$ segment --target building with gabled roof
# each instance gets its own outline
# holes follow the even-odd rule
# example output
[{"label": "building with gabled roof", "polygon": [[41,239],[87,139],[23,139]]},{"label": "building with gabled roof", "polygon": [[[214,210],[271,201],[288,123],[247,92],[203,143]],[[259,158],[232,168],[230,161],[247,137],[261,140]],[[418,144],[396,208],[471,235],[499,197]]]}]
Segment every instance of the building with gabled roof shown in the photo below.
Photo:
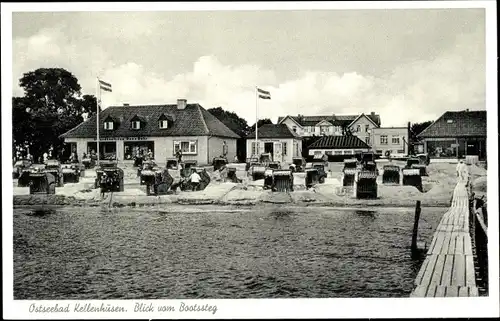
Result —
[{"label": "building with gabled roof", "polygon": [[257,133],[257,142],[256,139],[256,134],[255,130],[247,135],[247,157],[258,157],[264,153],[270,153],[273,160],[283,163],[292,163],[293,157],[300,157],[302,154],[302,139],[298,134],[294,132],[285,124],[265,124],[258,128]]},{"label": "building with gabled roof", "polygon": [[485,110],[469,111],[468,109],[463,111],[447,111],[420,133],[416,136],[423,140],[425,152],[430,154],[431,158],[463,158],[468,155],[478,155],[480,160],[486,159],[487,114]]},{"label": "building with gabled roof", "polygon": [[356,136],[352,135],[348,135],[340,136],[332,135],[334,136],[324,136],[320,138],[308,146],[308,152],[309,156],[318,155],[351,155],[358,154],[362,152],[367,152],[371,150],[370,146]]},{"label": "building with gabled roof", "polygon": [[[141,151],[146,152],[151,151],[157,163],[164,163],[168,157],[174,157],[177,150],[182,150],[183,160],[195,160],[200,164],[206,164],[211,163],[213,158],[225,154],[229,159],[233,159],[236,154],[236,140],[240,137],[197,103],[189,104],[183,99],[179,99],[177,103],[168,105],[112,106],[100,112],[99,126],[100,148],[101,157],[114,153],[119,161],[131,161],[136,154]],[[95,115],[62,135],[66,143],[76,145],[77,152],[80,157],[85,153],[97,150],[96,140],[97,136],[96,116]]]},{"label": "building with gabled roof", "polygon": [[288,115],[283,117],[278,117],[278,124],[285,124],[288,126],[299,135],[304,137],[317,136],[340,136],[345,135],[347,131],[358,137],[369,145],[371,145],[371,133],[372,129],[381,127],[380,115],[376,114],[374,111],[369,114],[345,115],[335,115],[337,114],[318,116],[306,116],[302,115],[292,116]]}]

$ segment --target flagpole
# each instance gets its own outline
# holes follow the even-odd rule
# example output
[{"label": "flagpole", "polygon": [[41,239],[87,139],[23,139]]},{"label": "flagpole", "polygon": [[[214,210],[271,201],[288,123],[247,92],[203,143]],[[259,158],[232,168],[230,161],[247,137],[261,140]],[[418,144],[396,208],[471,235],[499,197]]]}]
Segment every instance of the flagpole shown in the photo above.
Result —
[{"label": "flagpole", "polygon": [[257,126],[258,120],[258,88],[256,85],[255,89],[256,107],[256,114],[255,133],[256,133],[255,137],[256,155],[254,155],[258,157],[259,153],[258,138],[258,124]]},{"label": "flagpole", "polygon": [[97,115],[96,119],[97,136],[96,140],[97,150],[97,166],[99,166],[100,155],[99,140],[99,129],[100,131],[99,124],[99,116],[100,96],[100,90],[99,79],[100,78],[96,77],[96,103],[97,107],[96,114]]}]

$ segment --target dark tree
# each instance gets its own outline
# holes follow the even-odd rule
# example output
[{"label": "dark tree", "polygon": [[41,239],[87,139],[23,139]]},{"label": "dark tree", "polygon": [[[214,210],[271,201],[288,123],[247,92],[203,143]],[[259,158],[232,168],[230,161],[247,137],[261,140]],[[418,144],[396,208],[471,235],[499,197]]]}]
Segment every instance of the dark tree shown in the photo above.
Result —
[{"label": "dark tree", "polygon": [[67,70],[60,68],[42,68],[25,73],[19,82],[24,91],[24,97],[13,97],[13,137],[15,145],[27,144],[31,146],[30,153],[37,158],[50,147],[54,147],[56,153],[61,148],[63,141],[59,136],[83,121],[82,114],[86,113],[91,115],[96,113],[96,100],[94,96],[85,95],[81,98],[81,88],[76,77]]},{"label": "dark tree", "polygon": [[[267,124],[273,124],[273,122],[268,118],[264,118],[266,119],[259,119],[257,122],[257,127],[259,128],[264,125]],[[250,127],[250,131],[256,130],[255,129],[255,123],[251,126]]]},{"label": "dark tree", "polygon": [[237,134],[241,136],[246,136],[248,132],[248,125],[245,119],[239,117],[236,113],[225,110],[221,107],[213,108],[207,110],[229,128]]},{"label": "dark tree", "polygon": [[410,132],[409,134],[411,143],[412,142],[416,142],[419,140],[417,136],[419,134],[431,124],[432,124],[432,121],[428,121],[420,123],[415,123],[411,124],[410,128]]}]

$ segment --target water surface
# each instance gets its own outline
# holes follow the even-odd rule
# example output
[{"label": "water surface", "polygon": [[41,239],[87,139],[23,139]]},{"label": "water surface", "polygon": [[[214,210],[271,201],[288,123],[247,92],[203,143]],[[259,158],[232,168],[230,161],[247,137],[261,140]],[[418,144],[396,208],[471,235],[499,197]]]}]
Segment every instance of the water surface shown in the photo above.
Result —
[{"label": "water surface", "polygon": [[[377,297],[408,297],[421,262],[411,260],[409,247],[413,222],[413,209],[393,209],[377,208],[373,210],[318,208],[288,208],[284,206],[265,205],[233,212],[206,209],[201,206],[199,211],[167,213],[152,209],[117,209],[112,211],[98,208],[61,208],[40,213],[30,209],[14,209],[14,299],[141,299],[206,298],[276,298]],[[447,208],[424,208],[421,215],[420,238],[430,244],[433,232]]]}]

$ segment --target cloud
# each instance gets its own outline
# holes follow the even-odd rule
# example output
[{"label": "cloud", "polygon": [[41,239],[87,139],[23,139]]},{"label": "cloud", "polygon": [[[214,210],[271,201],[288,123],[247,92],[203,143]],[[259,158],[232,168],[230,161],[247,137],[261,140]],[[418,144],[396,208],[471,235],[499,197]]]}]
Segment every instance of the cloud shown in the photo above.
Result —
[{"label": "cloud", "polygon": [[[79,79],[85,93],[94,94],[95,75],[101,75],[102,79],[113,83],[113,93],[105,93],[102,97],[104,106],[126,103],[134,104],[175,103],[177,98],[184,98],[208,108],[220,106],[236,113],[251,123],[255,122],[256,112],[255,85],[271,92],[272,100],[259,100],[259,117],[276,121],[278,116],[300,114],[308,115],[329,114],[351,114],[375,112],[381,114],[382,126],[402,126],[408,121],[416,122],[436,119],[446,110],[485,109],[485,57],[484,30],[479,29],[457,37],[447,50],[432,58],[401,64],[384,75],[374,76],[354,71],[339,74],[333,70],[310,70],[293,79],[280,80],[276,72],[254,64],[240,65],[225,65],[212,55],[202,56],[193,62],[191,70],[167,78],[159,71],[145,69],[139,57],[126,63],[115,65],[112,58],[97,46],[82,47],[67,40],[60,31],[47,29],[27,38],[14,39],[14,50],[14,79],[18,79],[22,73],[43,66],[61,66],[73,72]],[[15,88],[13,92],[19,94],[19,88]]]}]

